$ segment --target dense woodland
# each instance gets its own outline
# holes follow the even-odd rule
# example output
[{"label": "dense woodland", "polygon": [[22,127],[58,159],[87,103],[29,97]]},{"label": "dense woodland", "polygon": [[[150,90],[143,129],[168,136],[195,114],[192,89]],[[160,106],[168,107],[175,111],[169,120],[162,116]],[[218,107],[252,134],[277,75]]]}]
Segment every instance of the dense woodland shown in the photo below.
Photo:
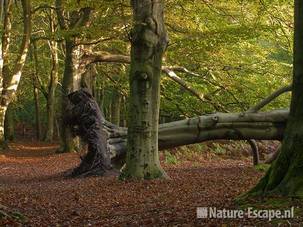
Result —
[{"label": "dense woodland", "polygon": [[[293,31],[292,18],[292,1],[248,2],[230,1],[226,3],[213,3],[205,1],[166,1],[165,23],[169,36],[169,45],[164,57],[164,65],[171,67],[175,77],[163,71],[161,83],[161,101],[160,122],[163,123],[214,112],[238,112],[246,110],[277,89],[290,84],[292,65],[292,35]],[[85,1],[79,3],[65,2],[61,3],[65,13],[78,12],[82,15],[86,7],[94,7],[87,17],[86,25],[73,25],[69,28],[59,25],[60,18],[54,8],[56,3],[33,1],[30,6],[33,12],[31,18],[32,24],[31,43],[16,96],[12,102],[8,112],[12,115],[10,122],[17,128],[22,126],[26,129],[39,129],[37,133],[41,139],[51,140],[57,136],[59,129],[53,126],[60,121],[61,101],[62,93],[69,93],[65,79],[68,72],[66,65],[70,59],[66,52],[68,48],[66,41],[79,43],[74,48],[81,48],[80,56],[89,59],[85,69],[91,78],[90,84],[107,120],[117,125],[126,126],[127,122],[128,82],[129,65],[121,57],[129,55],[130,47],[130,36],[132,21],[132,12],[128,2],[116,2],[106,1],[98,3]],[[10,48],[7,58],[8,67],[13,70],[22,38],[22,7],[13,4],[11,17]],[[289,96],[285,95],[265,108],[287,108],[289,104]],[[55,109],[55,114],[49,116],[48,109]],[[49,100],[53,95],[55,101]],[[69,21],[68,17],[62,20]],[[47,123],[54,120],[53,124]],[[38,106],[38,111],[34,108]]]},{"label": "dense woodland", "polygon": [[[231,1],[185,0],[78,1],[62,0],[0,0],[1,36],[0,77],[0,156],[0,224],[9,226],[22,223],[37,226],[44,225],[75,226],[91,224],[95,226],[117,225],[160,226],[183,225],[224,224],[226,220],[199,220],[195,218],[195,207],[223,206],[218,199],[227,196],[226,208],[233,208],[250,204],[262,208],[287,208],[296,205],[295,218],[281,222],[277,220],[272,223],[299,223],[303,220],[301,200],[303,195],[302,158],[303,133],[301,127],[303,117],[301,107],[303,103],[302,89],[303,71],[303,1],[277,0]],[[86,217],[88,213],[66,202],[61,206],[70,207],[74,211],[64,211],[62,216],[53,213],[49,221],[43,222],[45,215],[14,201],[16,189],[11,186],[20,181],[25,194],[19,194],[20,198],[29,198],[32,207],[40,205],[50,212],[52,206],[59,210],[61,205],[43,205],[42,198],[31,201],[35,195],[30,193],[39,181],[52,189],[53,200],[60,199],[55,191],[61,189],[73,196],[75,192],[69,192],[78,184],[78,194],[86,195],[83,191],[91,191],[84,206],[96,214]],[[114,198],[117,208],[112,217],[110,212],[111,202],[103,204],[104,198],[98,198],[98,205],[92,206],[92,199],[105,192],[109,199],[113,196],[105,191],[113,184],[113,192],[123,188],[129,201],[123,205],[119,198]],[[142,222],[134,222],[121,214],[130,206],[135,190],[151,196],[157,205],[153,207],[144,207],[141,198],[134,196],[133,202],[143,205],[130,208]],[[181,201],[180,209],[172,208],[168,199],[161,205],[161,196],[180,186],[181,190],[176,201]],[[209,180],[218,186],[218,191],[211,189],[211,202],[205,203],[203,192],[199,196],[195,190],[206,190]],[[235,224],[262,224],[264,220],[228,220]],[[240,153],[224,159],[218,154],[225,153],[226,146],[233,153],[238,149]],[[42,195],[46,192],[37,188],[33,191]],[[103,213],[100,217],[95,213],[99,208]],[[157,191],[144,190],[149,185]],[[159,209],[159,213],[153,213],[150,209]],[[18,176],[24,171],[29,176]],[[231,190],[230,194],[219,187]],[[191,156],[191,161],[181,159]],[[170,214],[165,213],[167,209],[173,210]],[[75,213],[80,219],[72,218]],[[243,159],[243,152],[249,154]],[[139,216],[139,211],[147,214]]]}]

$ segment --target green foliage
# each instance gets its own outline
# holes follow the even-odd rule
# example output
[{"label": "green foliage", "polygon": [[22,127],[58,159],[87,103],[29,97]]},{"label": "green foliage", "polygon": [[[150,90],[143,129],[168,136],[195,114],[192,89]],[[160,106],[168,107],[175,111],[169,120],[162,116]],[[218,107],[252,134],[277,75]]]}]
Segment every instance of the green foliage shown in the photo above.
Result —
[{"label": "green foliage", "polygon": [[175,157],[177,156],[168,151],[165,151],[164,154],[165,159],[165,163],[175,165],[179,163],[177,162],[179,162],[177,157]]},{"label": "green foliage", "polygon": [[216,143],[214,143],[214,147],[213,152],[216,154],[221,155],[226,153],[226,149],[221,145]]},{"label": "green foliage", "polygon": [[259,164],[255,166],[255,169],[261,172],[268,172],[266,171],[270,168],[270,164]]},{"label": "green foliage", "polygon": [[26,217],[21,213],[17,211],[14,211],[0,204],[0,220],[5,219],[13,220],[13,221],[18,223],[20,224],[25,222],[26,221]]},{"label": "green foliage", "polygon": [[[236,0],[227,1],[167,0],[166,5],[165,18],[170,42],[164,60],[164,64],[170,66],[182,66],[196,74],[175,73],[192,88],[202,95],[207,95],[212,100],[201,101],[181,86],[163,74],[161,84],[161,122],[167,122],[218,111],[244,111],[278,88],[290,83],[292,72],[292,41],[293,1],[287,0],[242,1]],[[38,54],[38,75],[42,85],[46,89],[50,77],[51,67],[51,57],[47,39],[56,39],[59,43],[59,81],[62,85],[62,76],[64,68],[64,45],[63,38],[77,35],[79,40],[84,43],[88,43],[103,40],[88,47],[95,51],[105,51],[110,53],[128,55],[130,51],[130,45],[132,16],[128,1],[72,1],[63,1],[63,6],[67,15],[80,10],[84,7],[92,7],[93,13],[89,26],[72,28],[65,30],[59,29],[56,11],[52,12],[56,22],[56,32],[51,32],[49,26],[50,9],[42,7],[33,14],[33,37],[36,41]],[[105,113],[106,118],[110,118],[110,113],[113,91],[117,91],[123,95],[123,120],[127,119],[128,74],[130,66],[119,64],[105,64],[97,64],[97,71],[94,81],[94,86],[99,93],[97,100]],[[34,68],[33,56],[30,54],[22,77],[16,105],[19,110],[17,114],[20,120],[33,123],[34,119],[32,84],[31,80]],[[20,8],[14,6],[13,27],[11,53],[17,53],[17,47],[21,37],[18,31],[23,31],[20,22]],[[285,94],[263,109],[285,108],[289,107],[290,95]],[[32,2],[34,9],[44,5],[54,6],[54,1],[44,1],[38,0]],[[45,98],[41,96],[42,109],[41,113],[45,113]],[[11,66],[16,54],[12,54],[10,61]],[[59,86],[57,95],[59,101],[61,93]]]}]

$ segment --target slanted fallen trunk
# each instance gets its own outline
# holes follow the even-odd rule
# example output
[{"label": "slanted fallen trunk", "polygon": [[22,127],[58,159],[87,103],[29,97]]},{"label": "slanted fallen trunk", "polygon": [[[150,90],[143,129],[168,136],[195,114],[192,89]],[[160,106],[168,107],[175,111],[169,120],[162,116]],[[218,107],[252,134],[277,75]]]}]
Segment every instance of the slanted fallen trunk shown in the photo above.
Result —
[{"label": "slanted fallen trunk", "polygon": [[[260,140],[282,140],[285,127],[289,111],[287,110],[277,110],[269,112],[265,112],[251,113],[247,112],[241,113],[218,113],[201,116],[159,125],[159,149],[161,150],[174,147],[202,142],[212,140],[249,140],[253,139]],[[75,122],[74,125],[80,126],[78,134],[90,145],[87,154],[78,167],[72,173],[73,176],[94,175],[103,175],[107,172],[112,172],[109,161],[109,157],[116,164],[122,161],[125,156],[127,149],[127,128],[123,127],[119,127],[107,121],[99,114],[96,120],[90,121],[94,115],[95,111],[83,111],[81,107],[81,114],[76,114],[80,111],[73,110],[74,117],[70,117],[68,121]],[[254,158],[254,165],[257,159],[258,152],[253,152]],[[99,135],[99,127],[90,127],[95,124],[100,125],[102,128]],[[86,100],[84,106],[88,106]],[[96,133],[90,133],[97,129]],[[101,133],[103,131],[107,132],[105,134]],[[253,148],[256,146],[251,144]],[[77,93],[83,93],[82,91]]]},{"label": "slanted fallen trunk", "polygon": [[[281,140],[283,136],[284,131],[289,111],[287,110],[276,110],[270,112],[248,113],[217,113],[168,123],[160,124],[159,129],[159,150],[164,149],[212,140],[248,140],[252,139],[261,140]],[[106,121],[103,123],[105,131],[108,133],[108,147],[112,160],[116,160],[125,155],[126,151],[127,128],[118,127]]]}]

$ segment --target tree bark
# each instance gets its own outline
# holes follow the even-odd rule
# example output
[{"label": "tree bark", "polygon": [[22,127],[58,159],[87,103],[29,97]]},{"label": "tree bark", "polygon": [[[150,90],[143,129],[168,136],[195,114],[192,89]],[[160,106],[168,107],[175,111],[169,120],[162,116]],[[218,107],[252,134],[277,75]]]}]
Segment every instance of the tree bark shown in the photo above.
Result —
[{"label": "tree bark", "polygon": [[[167,123],[159,125],[159,141],[158,145],[160,150],[212,140],[247,140],[251,139],[264,140],[278,140],[282,139],[288,115],[288,110],[278,110],[278,111],[255,113],[219,113],[201,116],[184,120]],[[112,159],[118,159],[127,153],[127,128],[118,127],[106,121],[104,124],[105,129],[108,134],[108,146]]]},{"label": "tree bark", "polygon": [[167,45],[167,36],[164,24],[163,9],[164,11],[164,4],[163,0],[131,0],[134,17],[134,24],[132,37],[131,60],[129,83],[130,83],[129,112],[129,121],[126,165],[121,174],[121,179],[135,178],[144,179],[150,179],[162,177],[167,177],[160,165],[158,151],[158,130],[160,95],[160,77],[162,62],[162,57]]},{"label": "tree bark", "polygon": [[36,135],[36,139],[39,140],[41,139],[42,133],[42,129],[40,117],[40,109],[39,90],[38,88],[39,84],[38,78],[39,76],[39,65],[37,49],[36,43],[35,40],[32,44],[33,48],[31,50],[31,55],[33,55],[34,65],[34,72],[32,80],[33,90],[33,94],[35,106],[35,117]]},{"label": "tree bark", "polygon": [[71,109],[67,112],[64,120],[73,130],[73,134],[80,136],[82,140],[88,145],[88,150],[87,154],[83,157],[79,166],[72,171],[71,176],[105,175],[110,174],[116,174],[116,171],[112,170],[110,156],[108,151],[106,142],[107,136],[102,127],[104,117],[97,103],[93,98],[90,92],[86,89],[81,89],[68,95],[69,100],[73,104]]},{"label": "tree bark", "polygon": [[39,90],[37,86],[35,81],[33,81],[33,91],[34,97],[35,109],[35,113],[36,129],[36,136],[37,140],[40,140],[41,138],[42,133],[40,115],[40,105],[39,94]]},{"label": "tree bark", "polygon": [[[12,14],[12,1],[4,1],[3,7],[4,7],[3,29],[2,37],[1,42],[1,49],[0,70],[0,90],[1,94],[2,94],[5,84],[9,78],[9,73],[8,59],[10,43],[11,34],[11,30],[12,24],[11,26]],[[0,147],[1,149],[5,148],[5,126],[4,128],[5,120],[5,116],[7,108],[7,105],[1,105],[1,102],[0,104]]]},{"label": "tree bark", "polygon": [[120,92],[114,89],[112,93],[111,113],[111,122],[116,125],[119,126],[120,124],[120,120],[121,102],[121,97]]},{"label": "tree bark", "polygon": [[280,152],[276,160],[275,160],[266,174],[252,190],[241,198],[246,198],[250,196],[263,196],[274,195],[303,198],[303,168],[302,164],[303,156],[302,148],[303,144],[303,108],[302,110],[303,102],[302,90],[303,80],[303,2],[299,0],[295,0],[295,9],[294,54],[294,61],[292,97],[289,118],[285,132]]},{"label": "tree bark", "polygon": [[1,149],[5,148],[5,139],[4,130],[5,120],[5,116],[7,108],[6,106],[0,106],[0,147]]},{"label": "tree bark", "polygon": [[15,139],[14,126],[14,110],[12,105],[11,103],[8,107],[7,112],[6,110],[5,121],[5,139],[7,141],[13,141]]},{"label": "tree bark", "polygon": [[74,86],[77,86],[77,82],[78,76],[74,76],[74,65],[75,58],[74,53],[74,47],[75,43],[72,41],[66,41],[65,46],[66,46],[65,51],[65,65],[63,78],[62,89],[64,92],[61,99],[62,100],[61,111],[62,120],[61,125],[61,147],[60,152],[73,152],[74,150],[74,142],[72,134],[70,127],[66,127],[66,126],[63,121],[63,117],[66,111],[70,104],[67,98],[67,95],[75,89]]},{"label": "tree bark", "polygon": [[[55,40],[51,40],[48,42],[51,54],[52,64],[49,83],[48,85],[47,106],[47,127],[45,137],[45,141],[50,142],[52,142],[54,137],[55,117],[55,110],[56,98],[55,100],[56,89],[58,81],[59,59],[58,58],[58,44]],[[52,33],[55,32],[55,25],[52,11],[51,10],[50,21],[50,29]]]},{"label": "tree bark", "polygon": [[10,31],[11,27],[10,23],[11,17],[11,7],[12,1],[9,0],[5,2],[9,3],[8,4],[6,10],[4,21],[4,27],[2,35],[2,49],[0,67],[1,65],[0,88],[1,93],[0,98],[0,146],[4,145],[5,141],[4,132],[4,124],[6,111],[8,106],[14,97],[15,95],[21,78],[23,66],[24,66],[28,51],[29,47],[31,30],[31,4],[30,0],[22,0],[23,20],[23,36],[16,62],[11,72],[8,68],[7,61],[8,61],[9,49]]},{"label": "tree bark", "polygon": [[80,33],[77,33],[77,29],[89,26],[92,9],[88,7],[82,8],[78,10],[67,12],[64,8],[65,3],[60,0],[56,0],[56,10],[59,24],[61,29],[66,32],[71,31],[74,29],[75,33],[73,36],[69,36],[65,38],[65,64],[62,87],[63,93],[62,97],[61,114],[61,146],[58,152],[71,152],[77,150],[75,145],[80,143],[78,141],[73,140],[71,129],[64,124],[63,119],[65,113],[70,104],[68,101],[67,96],[70,92],[78,90],[81,86],[81,76],[85,73],[87,65],[82,62],[82,58],[83,46],[79,44],[79,39]]}]

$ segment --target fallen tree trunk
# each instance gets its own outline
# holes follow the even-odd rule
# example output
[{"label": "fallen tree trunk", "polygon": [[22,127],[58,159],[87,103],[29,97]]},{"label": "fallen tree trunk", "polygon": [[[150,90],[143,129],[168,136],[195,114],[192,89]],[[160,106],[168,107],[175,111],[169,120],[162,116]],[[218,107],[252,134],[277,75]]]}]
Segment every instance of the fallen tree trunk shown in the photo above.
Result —
[{"label": "fallen tree trunk", "polygon": [[[248,140],[252,139],[261,140],[281,140],[283,136],[284,131],[289,111],[287,110],[276,110],[270,112],[248,113],[217,113],[168,123],[160,124],[159,129],[159,149],[161,150],[174,147],[202,142],[212,140]],[[104,128],[108,135],[108,147],[112,159],[118,159],[124,155],[125,155],[127,148],[126,149],[127,128],[118,127],[106,121],[104,124]]]}]

